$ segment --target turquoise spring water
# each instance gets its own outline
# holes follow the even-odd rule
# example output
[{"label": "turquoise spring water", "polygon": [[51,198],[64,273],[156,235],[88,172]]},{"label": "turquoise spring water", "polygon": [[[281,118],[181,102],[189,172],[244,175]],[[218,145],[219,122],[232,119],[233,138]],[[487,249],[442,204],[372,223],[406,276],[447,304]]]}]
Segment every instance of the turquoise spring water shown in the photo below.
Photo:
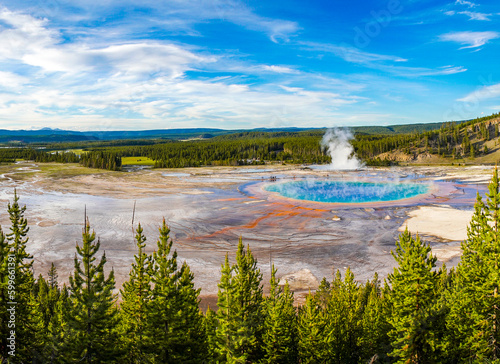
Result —
[{"label": "turquoise spring water", "polygon": [[285,197],[294,199],[320,202],[337,203],[357,203],[382,202],[399,200],[413,197],[427,193],[429,189],[429,185],[417,183],[379,183],[348,181],[315,181],[307,180],[305,181],[299,181],[271,184],[265,187],[266,191],[276,192]]}]

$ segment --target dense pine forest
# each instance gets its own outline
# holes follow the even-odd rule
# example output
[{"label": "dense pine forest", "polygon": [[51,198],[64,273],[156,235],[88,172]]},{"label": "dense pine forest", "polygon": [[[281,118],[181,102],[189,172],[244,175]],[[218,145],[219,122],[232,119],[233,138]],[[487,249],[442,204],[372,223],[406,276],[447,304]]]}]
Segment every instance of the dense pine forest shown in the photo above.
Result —
[{"label": "dense pine forest", "polygon": [[443,123],[439,129],[428,131],[421,133],[417,131],[412,133],[401,134],[389,136],[366,136],[358,135],[354,144],[357,154],[364,159],[390,160],[390,152],[401,152],[410,157],[425,153],[441,157],[442,161],[468,158],[472,161],[475,157],[487,155],[498,148],[500,113],[460,123]]},{"label": "dense pine forest", "polygon": [[498,173],[495,169],[485,200],[478,194],[467,238],[462,244],[463,255],[457,267],[449,270],[444,266],[438,270],[430,246],[408,231],[401,234],[392,253],[396,263],[394,271],[382,282],[377,275],[361,284],[348,268],[343,275],[339,271],[330,279],[323,279],[318,290],[308,295],[305,304],[295,307],[293,294],[285,281],[280,283],[273,268],[269,292],[263,292],[262,275],[250,250],[240,239],[235,258],[227,256],[221,267],[218,295],[217,310],[199,311],[199,290],[194,287],[194,276],[187,264],[179,261],[165,221],[161,224],[154,254],[145,253],[146,239],[139,223],[135,237],[137,249],[128,279],[117,293],[113,270],[106,266],[106,255],[100,253],[100,243],[87,220],[76,248],[73,271],[68,282],[60,282],[54,264],[46,275],[34,276],[32,256],[26,251],[30,244],[26,207],[20,207],[17,193],[8,207],[11,227],[0,231],[0,359],[5,363],[356,363],[500,363],[500,298],[498,290],[500,282],[500,195]]},{"label": "dense pine forest", "polygon": [[[45,162],[79,163],[86,167],[113,170],[121,170],[123,157],[145,157],[154,161],[154,168],[175,168],[209,166],[230,166],[273,163],[312,164],[323,164],[331,162],[331,157],[321,143],[325,130],[317,130],[305,131],[284,131],[272,132],[266,131],[242,132],[192,140],[131,140],[89,141],[39,144],[35,145],[28,144],[21,148],[17,147],[0,148],[0,163],[4,162],[11,163],[20,159]],[[351,142],[358,157],[368,165],[389,165],[407,163],[461,164],[478,162],[494,164],[500,159],[499,134],[500,113],[460,123],[447,122],[435,129],[429,130],[419,124],[412,133],[407,131],[411,126],[396,129],[386,128],[360,128]],[[369,130],[381,132],[374,134]]]}]

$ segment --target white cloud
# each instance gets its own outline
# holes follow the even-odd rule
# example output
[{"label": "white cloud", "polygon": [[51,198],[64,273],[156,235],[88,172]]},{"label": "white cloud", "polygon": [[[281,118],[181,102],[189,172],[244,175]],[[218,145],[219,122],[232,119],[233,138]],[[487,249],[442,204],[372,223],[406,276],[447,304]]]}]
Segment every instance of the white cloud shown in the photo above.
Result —
[{"label": "white cloud", "polygon": [[405,67],[389,66],[385,66],[384,69],[385,71],[401,76],[413,78],[412,77],[437,76],[444,75],[448,75],[465,72],[468,70],[461,66],[446,66],[435,69],[433,69],[422,67]]},{"label": "white cloud", "polygon": [[457,100],[463,102],[475,103],[487,99],[495,98],[500,96],[500,83],[488,86],[484,86],[479,88],[475,91],[469,94],[464,97]]},{"label": "white cloud", "polygon": [[[22,125],[45,126],[85,130],[191,127],[251,128],[264,125],[283,126],[320,126],[354,122],[365,123],[400,119],[372,111],[375,101],[363,96],[371,95],[384,84],[391,90],[406,90],[422,86],[411,82],[404,83],[391,77],[379,77],[376,82],[367,80],[368,72],[354,75],[338,75],[304,70],[292,64],[260,64],[247,55],[231,53],[212,55],[210,51],[164,40],[146,40],[138,38],[133,28],[134,39],[122,29],[114,28],[102,35],[102,28],[88,31],[70,26],[60,30],[47,20],[36,18],[4,9],[0,26],[0,66],[7,65],[0,74],[0,82],[15,86],[0,94],[0,122],[4,128]],[[402,57],[365,52],[345,45],[333,46],[312,43],[300,45],[319,52],[331,53],[350,62],[393,74],[406,76],[448,74],[466,71],[460,67],[446,66],[435,70],[423,68],[397,66],[408,61]],[[222,11],[220,19],[265,33],[276,41],[286,40],[298,31],[297,24],[258,16],[246,7]],[[192,22],[213,17],[216,12],[205,2],[200,16],[194,13]],[[253,25],[240,18],[248,11],[257,17]],[[178,6],[187,8],[186,2],[179,1]],[[410,93],[419,94],[425,93],[411,89]]]},{"label": "white cloud", "polygon": [[[186,71],[191,69],[190,64],[204,62],[215,62],[215,57],[202,57],[178,45],[157,43],[139,40],[125,44],[117,39],[114,45],[105,44],[101,47],[85,41],[90,34],[85,28],[85,35],[79,44],[66,42],[58,31],[50,29],[48,20],[13,11],[0,7],[0,60],[5,59],[16,60],[24,64],[36,67],[45,72],[79,73],[91,71],[105,71],[113,69],[117,72],[125,72],[130,75],[140,73],[152,73],[169,74],[173,77],[180,77]],[[145,0],[143,5],[155,9],[161,17],[156,21],[161,27],[168,17],[169,26],[182,28],[191,27],[193,23],[204,22],[208,19],[218,19],[235,23],[252,30],[265,32],[273,41],[287,40],[299,29],[296,23],[284,20],[261,17],[241,2],[233,0],[209,1],[200,0],[191,2],[174,1],[167,3]],[[103,10],[125,5],[128,0],[119,1],[109,0],[101,2],[75,1],[74,5],[78,5],[87,10],[89,14],[100,14]],[[113,29],[98,36],[103,39],[123,36],[130,29],[123,29]],[[133,27],[144,26],[155,20],[155,16],[151,14],[152,19],[133,23]],[[80,31],[76,28],[67,30],[76,34]],[[8,25],[2,28],[1,21]],[[85,18],[83,13],[80,17]],[[286,71],[284,67],[281,71]]]},{"label": "white cloud", "polygon": [[343,45],[339,46],[329,44],[309,43],[300,43],[307,46],[306,49],[322,52],[329,52],[343,59],[348,62],[364,65],[366,67],[379,70],[399,76],[408,77],[436,76],[443,75],[448,75],[468,71],[464,67],[458,66],[446,66],[435,69],[420,67],[412,67],[395,65],[409,60],[400,57],[389,55],[384,55],[365,52],[353,47]]},{"label": "white cloud", "polygon": [[449,11],[444,12],[445,15],[452,16],[458,14],[465,15],[469,17],[469,20],[487,21],[491,21],[490,16],[491,18],[494,14],[487,13],[489,14],[477,12],[465,11],[456,12],[456,11],[451,10]]},{"label": "white cloud", "polygon": [[[121,23],[138,30],[142,27],[151,25],[151,21],[158,26],[171,31],[200,37],[199,31],[194,27],[198,24],[214,20],[232,23],[253,31],[265,33],[273,42],[287,41],[300,30],[299,25],[293,21],[260,16],[244,2],[239,0],[171,0],[167,1],[147,0],[141,0],[140,9],[147,9],[144,15],[145,18],[143,22],[135,20],[132,24],[127,24],[125,20]],[[108,0],[102,1],[72,0],[70,5],[79,9],[79,18],[94,19],[118,12],[125,8],[138,8],[138,0]],[[75,17],[74,13],[70,13],[68,17]],[[138,12],[136,16],[141,17]]]},{"label": "white cloud", "polygon": [[230,21],[236,24],[243,26],[248,29],[258,31],[263,31],[268,34],[271,40],[276,43],[282,40],[284,41],[288,41],[290,37],[298,32],[299,28],[298,24],[296,22],[265,18],[255,14],[245,7],[237,7],[226,12],[225,17]]},{"label": "white cloud", "polygon": [[493,15],[492,14],[488,14],[476,12],[464,11],[463,12],[459,12],[458,14],[462,14],[467,16],[471,19],[468,20],[490,21],[491,19],[489,18]]},{"label": "white cloud", "polygon": [[85,62],[85,55],[81,48],[70,45],[62,46],[59,33],[48,28],[48,21],[44,19],[37,19],[25,14],[13,12],[4,8],[0,10],[0,20],[9,26],[7,27],[0,27],[0,48],[2,51],[0,54],[0,60],[5,59],[16,60],[24,64],[40,68],[45,71],[54,72],[74,72],[78,70],[82,71],[90,66],[85,64],[90,62]]},{"label": "white cloud", "polygon": [[77,123],[79,129],[106,129],[106,122],[112,122],[112,129],[125,128],[118,120],[126,122],[138,122],[131,128],[138,128],[142,120],[152,125],[167,127],[184,127],[216,124],[220,127],[233,128],[242,128],[262,126],[263,121],[267,125],[282,126],[298,125],[321,126],[329,122],[332,110],[358,102],[358,98],[324,91],[310,91],[299,88],[288,90],[284,93],[271,90],[250,88],[246,85],[232,84],[194,80],[174,79],[162,77],[146,82],[122,83],[120,74],[102,82],[99,90],[90,92],[86,88],[78,87],[61,90],[43,88],[19,98],[0,98],[0,120],[20,119],[38,126],[41,120],[54,126],[69,128],[68,123]]},{"label": "white cloud", "polygon": [[34,18],[28,15],[12,12],[4,8],[0,8],[0,20],[8,26],[0,26],[0,47],[2,51],[0,54],[0,58],[20,58],[25,52],[25,48],[38,49],[49,46],[53,43],[57,33],[46,28],[47,21]]},{"label": "white cloud", "polygon": [[245,128],[266,125],[283,126],[300,125],[319,126],[330,124],[331,112],[341,107],[356,103],[361,98],[343,92],[313,91],[300,88],[288,88],[274,89],[267,85],[256,87],[232,83],[231,78],[216,78],[212,80],[190,80],[184,77],[176,78],[161,76],[147,79],[131,78],[121,71],[87,84],[71,83],[62,87],[52,77],[44,78],[44,84],[36,87],[31,87],[21,95],[0,94],[0,119],[3,124],[17,120],[38,127],[49,125],[56,127],[76,129],[127,129],[153,127],[180,127],[213,126],[232,128]]},{"label": "white cloud", "polygon": [[463,0],[456,0],[456,2],[455,3],[459,5],[463,5],[473,8],[471,7],[475,7],[478,5],[474,3],[469,1]]},{"label": "white cloud", "polygon": [[[182,11],[185,16],[190,17],[198,17],[198,20],[207,19],[217,19],[230,22],[244,27],[249,30],[265,32],[273,42],[288,41],[290,37],[296,34],[300,28],[296,22],[286,20],[264,17],[257,14],[242,1],[234,0],[219,0],[207,1],[201,0],[189,1],[179,0],[174,2],[177,7],[177,11]],[[154,2],[156,7],[157,1]]]},{"label": "white cloud", "polygon": [[464,46],[459,49],[476,48],[482,46],[491,40],[496,39],[500,37],[500,33],[493,31],[476,32],[468,31],[462,32],[454,32],[443,34],[438,38],[442,41],[448,41],[460,43]]},{"label": "white cloud", "polygon": [[12,12],[3,8],[0,12],[0,19],[9,24],[9,28],[0,28],[0,59],[16,60],[24,64],[37,67],[46,72],[60,72],[70,74],[82,73],[91,71],[100,72],[122,72],[129,75],[151,73],[167,74],[171,77],[180,77],[185,71],[189,70],[191,64],[215,61],[215,57],[205,57],[194,54],[178,45],[147,41],[139,41],[123,44],[109,45],[101,48],[83,43],[63,43],[59,33],[49,29],[47,20],[36,19],[28,15]]},{"label": "white cloud", "polygon": [[185,71],[190,69],[190,64],[215,61],[215,57],[202,57],[194,54],[176,45],[170,44],[162,44],[154,42],[143,42],[137,43],[114,45],[101,49],[95,49],[88,52],[97,58],[100,57],[104,58],[104,62],[107,63],[117,71],[127,74],[166,73],[175,78],[183,75]]},{"label": "white cloud", "polygon": [[[308,121],[312,127],[328,124],[332,111],[339,107],[356,103],[359,98],[349,95],[353,88],[344,88],[341,93],[300,89],[293,93],[266,83],[256,86],[244,85],[239,77],[210,77],[211,73],[205,70],[208,64],[212,72],[228,71],[232,67],[241,72],[246,67],[242,62],[232,64],[229,57],[201,54],[184,46],[157,41],[140,40],[107,44],[93,42],[89,37],[73,42],[63,42],[60,32],[50,29],[49,21],[2,9],[0,17],[9,27],[0,28],[0,45],[4,50],[0,55],[0,61],[13,63],[22,68],[28,66],[26,77],[4,71],[0,73],[0,86],[8,85],[19,92],[0,93],[0,120],[5,127],[17,123],[75,129],[135,129],[143,127],[184,127],[216,124],[221,127],[232,128],[268,125],[305,125]],[[247,74],[263,75],[270,72],[299,78],[306,77],[290,66],[247,64]],[[191,70],[204,71],[208,75],[201,80],[189,79],[185,73]],[[281,34],[273,24],[269,24],[276,34]]]},{"label": "white cloud", "polygon": [[27,84],[29,81],[28,77],[21,76],[17,74],[9,72],[0,71],[0,88],[2,87],[16,91],[15,90],[23,85]]},{"label": "white cloud", "polygon": [[288,67],[273,65],[264,65],[262,68],[266,71],[274,72],[278,73],[289,74],[294,74],[298,73],[298,71],[294,69]]},{"label": "white cloud", "polygon": [[336,107],[349,104],[355,103],[361,98],[352,96],[350,97],[346,97],[341,95],[341,94],[322,91],[309,91],[302,88],[296,87],[290,87],[281,85],[281,88],[290,93],[297,96],[304,96],[311,100],[319,101],[322,100],[329,102],[329,105]]},{"label": "white cloud", "polygon": [[362,64],[382,61],[405,62],[408,60],[400,57],[389,55],[377,54],[361,51],[360,49],[346,45],[338,45],[309,42],[302,42],[300,43],[305,49],[320,52],[332,53],[348,62]]}]

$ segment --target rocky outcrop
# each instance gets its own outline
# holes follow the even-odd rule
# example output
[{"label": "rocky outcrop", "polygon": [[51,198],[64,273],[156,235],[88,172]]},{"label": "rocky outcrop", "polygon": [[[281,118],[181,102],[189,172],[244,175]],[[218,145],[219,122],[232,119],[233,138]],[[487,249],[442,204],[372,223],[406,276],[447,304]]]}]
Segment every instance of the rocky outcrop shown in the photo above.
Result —
[{"label": "rocky outcrop", "polygon": [[381,154],[376,157],[381,160],[385,160],[395,162],[402,162],[409,163],[414,162],[419,163],[426,162],[434,158],[429,152],[408,154],[400,151],[391,151],[387,152]]}]

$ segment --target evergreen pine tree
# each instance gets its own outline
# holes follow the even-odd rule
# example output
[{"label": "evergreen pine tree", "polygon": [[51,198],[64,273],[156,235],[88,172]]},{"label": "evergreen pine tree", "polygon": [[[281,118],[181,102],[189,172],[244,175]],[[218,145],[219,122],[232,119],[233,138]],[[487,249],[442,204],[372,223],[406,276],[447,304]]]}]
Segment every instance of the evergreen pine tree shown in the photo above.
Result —
[{"label": "evergreen pine tree", "polygon": [[49,296],[49,286],[47,282],[40,273],[35,285],[35,289],[36,297],[38,304],[38,308],[42,316],[44,330],[46,327],[50,319],[52,313],[52,309],[53,305]]},{"label": "evergreen pine tree", "polygon": [[157,244],[159,249],[153,254],[153,264],[152,281],[154,285],[152,296],[148,309],[148,318],[147,334],[150,341],[150,349],[157,363],[202,363],[206,355],[206,342],[203,327],[203,317],[198,307],[199,303],[198,297],[200,290],[194,288],[193,275],[186,263],[178,270],[176,250],[170,257],[172,241],[169,237],[170,230],[163,219]]},{"label": "evergreen pine tree", "polygon": [[256,362],[262,359],[262,324],[263,320],[262,305],[263,296],[261,283],[262,275],[249,248],[245,251],[241,238],[238,245],[235,265],[231,268],[226,255],[226,261],[222,268],[222,273],[218,296],[218,309],[217,348],[220,361],[226,363],[239,363]]},{"label": "evergreen pine tree", "polygon": [[326,346],[329,351],[329,361],[336,363],[357,363],[360,358],[360,349],[357,344],[362,331],[361,320],[363,309],[362,300],[362,296],[353,274],[348,267],[343,281],[339,270],[336,275],[331,285],[331,292],[325,312],[325,319],[326,325],[325,336]]},{"label": "evergreen pine tree", "polygon": [[319,287],[318,288],[314,294],[314,299],[318,305],[319,305],[322,310],[326,310],[327,308],[328,303],[330,300],[332,292],[332,287],[329,281],[324,277],[320,283]]},{"label": "evergreen pine tree", "polygon": [[69,303],[65,315],[69,331],[66,337],[69,341],[66,346],[69,361],[92,363],[116,363],[118,359],[117,318],[116,297],[113,293],[115,286],[114,273],[112,269],[106,279],[104,269],[106,262],[105,252],[97,263],[97,256],[100,246],[100,240],[95,241],[95,232],[90,233],[90,225],[87,219],[82,234],[82,246],[76,245],[76,252],[74,262],[74,273],[69,278],[70,288]]},{"label": "evergreen pine tree", "polygon": [[125,362],[132,363],[146,363],[150,361],[147,348],[147,337],[145,337],[145,332],[147,321],[147,306],[150,301],[152,292],[151,279],[151,271],[152,267],[151,258],[144,250],[146,246],[146,238],[143,234],[143,230],[140,223],[137,228],[135,238],[138,251],[134,257],[135,261],[132,265],[128,281],[124,282],[121,290],[122,302],[120,306],[121,324],[121,336],[126,354]]},{"label": "evergreen pine tree", "polygon": [[389,335],[393,349],[390,355],[395,358],[397,363],[427,363],[433,356],[432,350],[429,340],[429,332],[431,328],[425,327],[429,314],[429,310],[436,299],[439,275],[434,270],[436,259],[431,253],[431,247],[421,242],[419,237],[413,238],[407,228],[401,235],[396,244],[396,253],[391,252],[398,265],[388,277],[388,281],[391,285],[391,290],[388,297],[392,312],[389,321],[391,328]]},{"label": "evergreen pine tree", "polygon": [[[60,291],[56,283],[52,285],[40,275],[37,281],[37,298],[39,310],[41,313],[43,319],[43,323],[44,331],[47,327],[54,313],[57,302],[59,298]],[[53,265],[50,272],[57,274]]]},{"label": "evergreen pine tree", "polygon": [[221,363],[229,362],[230,358],[236,356],[235,347],[231,337],[233,332],[236,331],[236,325],[235,321],[231,319],[234,308],[232,303],[235,292],[235,287],[232,280],[233,268],[229,263],[228,255],[226,254],[224,263],[221,269],[221,278],[218,287],[218,299],[217,304],[218,308],[216,321],[217,323],[215,342],[215,350],[217,361]]},{"label": "evergreen pine tree", "polygon": [[203,324],[203,315],[199,307],[199,299],[200,289],[195,289],[194,284],[194,275],[185,261],[180,269],[180,275],[177,290],[178,305],[179,309],[177,313],[178,328],[178,346],[181,353],[180,358],[180,362],[188,364],[191,363],[205,363],[208,351],[207,340]]},{"label": "evergreen pine tree", "polygon": [[216,363],[218,355],[216,350],[217,346],[216,342],[217,314],[212,310],[208,307],[207,311],[205,314],[203,322],[204,331],[206,338],[207,351],[206,360],[207,363]]},{"label": "evergreen pine tree", "polygon": [[376,357],[384,360],[386,355],[390,350],[390,346],[387,334],[389,330],[387,319],[387,309],[385,303],[385,298],[379,286],[378,276],[376,273],[374,278],[371,282],[367,282],[365,289],[368,294],[364,310],[362,315],[361,322],[362,333],[359,338],[358,345],[361,350],[361,358],[365,363]]},{"label": "evergreen pine tree", "polygon": [[58,277],[57,270],[54,264],[55,263],[51,263],[51,267],[48,273],[48,283],[50,287],[50,288],[55,289],[53,288],[58,288]]},{"label": "evergreen pine tree", "polygon": [[37,302],[34,294],[35,282],[33,274],[33,257],[25,250],[29,239],[27,235],[29,230],[27,219],[24,216],[26,210],[26,206],[20,207],[19,202],[19,198],[15,189],[13,203],[8,203],[8,211],[11,224],[10,232],[6,234],[10,252],[10,256],[13,258],[15,276],[13,289],[14,297],[8,297],[9,301],[16,302],[8,308],[12,309],[15,308],[15,335],[16,339],[15,360],[21,362],[26,362],[35,360],[42,346],[41,335],[43,325]]},{"label": "evergreen pine tree", "polygon": [[427,340],[431,348],[431,356],[427,358],[427,362],[452,362],[451,358],[451,354],[448,348],[447,339],[449,337],[449,333],[446,327],[446,320],[449,310],[449,302],[448,300],[450,287],[452,282],[453,270],[449,273],[445,263],[437,272],[438,278],[436,289],[436,298],[435,300],[428,309],[428,313],[422,326],[425,328],[429,328]]},{"label": "evergreen pine tree", "polygon": [[305,304],[298,308],[298,354],[299,362],[304,364],[323,363],[328,362],[328,355],[329,349],[325,343],[325,329],[326,325],[321,307],[316,300],[314,294],[313,296],[310,292],[306,298]]},{"label": "evergreen pine tree", "polygon": [[276,271],[273,264],[270,285],[270,291],[269,295],[264,301],[264,310],[265,314],[263,334],[263,347],[265,352],[263,363],[281,363],[285,364],[297,362],[297,316],[295,307],[293,305],[293,294],[290,290],[287,282],[282,289],[279,285],[279,280],[276,279]]},{"label": "evergreen pine tree", "polygon": [[478,193],[474,213],[467,231],[467,238],[462,244],[462,258],[456,270],[456,275],[451,295],[450,310],[447,321],[447,326],[449,330],[455,333],[459,345],[455,347],[454,355],[468,361],[483,362],[493,362],[500,359],[500,296],[499,291],[500,275],[500,200],[498,172],[496,168],[488,189],[486,204]]},{"label": "evergreen pine tree", "polygon": [[53,263],[48,273],[49,278],[46,281],[41,274],[37,281],[38,292],[37,297],[38,305],[43,321],[43,347],[40,353],[41,361],[49,363],[55,363],[62,360],[62,345],[64,340],[65,326],[63,315],[63,305],[66,301],[67,297],[67,290],[65,287],[64,297],[61,297],[61,291],[58,286],[57,279],[57,271]]},{"label": "evergreen pine tree", "polygon": [[67,349],[67,346],[72,344],[68,338],[68,329],[65,317],[69,304],[69,294],[66,285],[64,285],[59,291],[58,299],[54,307],[54,310],[47,327],[44,345],[43,353],[44,362],[52,364],[60,363],[65,361]]}]

